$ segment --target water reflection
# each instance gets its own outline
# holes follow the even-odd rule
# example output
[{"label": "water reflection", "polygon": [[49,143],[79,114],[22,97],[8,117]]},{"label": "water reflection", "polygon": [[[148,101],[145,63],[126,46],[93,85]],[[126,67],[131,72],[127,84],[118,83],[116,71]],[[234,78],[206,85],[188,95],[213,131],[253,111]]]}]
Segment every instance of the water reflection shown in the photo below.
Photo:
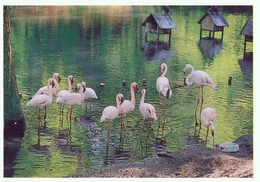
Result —
[{"label": "water reflection", "polygon": [[166,62],[174,53],[174,52],[170,47],[170,45],[164,42],[158,41],[154,41],[152,42],[146,41],[142,49],[143,52],[145,57],[149,60],[152,61]]},{"label": "water reflection", "polygon": [[[206,131],[204,128],[194,127],[194,110],[196,105],[198,93],[197,87],[184,87],[182,69],[188,62],[201,70],[208,72],[217,85],[217,89],[213,91],[205,89],[205,101],[202,107],[215,106],[219,113],[220,118],[217,122],[215,139],[218,144],[233,140],[242,135],[252,132],[253,118],[252,70],[253,64],[244,66],[244,62],[240,62],[238,67],[238,59],[242,57],[243,48],[241,44],[243,37],[234,38],[235,27],[241,31],[241,23],[248,19],[249,14],[224,14],[233,25],[225,32],[225,46],[212,40],[202,39],[201,45],[198,46],[199,25],[193,20],[198,20],[205,12],[205,7],[172,7],[178,28],[169,46],[163,38],[161,42],[144,42],[144,33],[141,25],[144,20],[151,12],[156,12],[157,7],[153,6],[117,7],[109,7],[82,6],[78,7],[20,7],[16,9],[12,23],[12,48],[15,62],[19,91],[23,93],[22,106],[28,125],[16,160],[15,171],[15,177],[31,176],[36,177],[62,177],[97,169],[112,163],[129,162],[134,161],[168,151],[175,151],[189,145],[199,143],[204,139]],[[52,103],[48,110],[47,124],[39,129],[35,120],[35,110],[27,108],[25,104],[29,97],[35,93],[54,72],[59,72],[63,78],[73,74],[76,84],[84,81],[97,92],[98,99],[94,100],[91,115],[85,106],[73,108],[73,115],[74,119],[60,126],[62,121],[67,122],[61,118],[59,105]],[[140,99],[140,92],[136,93],[136,109],[124,119],[126,125],[125,129],[120,127],[120,118],[115,119],[111,124],[111,132],[108,138],[107,123],[100,123],[102,109],[113,103],[115,94],[122,93],[126,98],[130,98],[129,84],[136,81],[140,87],[147,88],[147,102],[153,104],[158,112],[158,121],[147,122],[143,123],[138,107]],[[169,68],[167,74],[174,95],[166,102],[166,108],[161,108],[156,87],[156,80],[159,75],[158,68],[161,62],[166,62]],[[42,171],[51,165],[52,171],[39,173],[28,161],[46,160],[27,150],[37,151],[39,146],[44,146],[40,155],[47,156],[48,162],[43,162],[36,168]],[[227,79],[231,75],[235,78],[231,87],[227,85]],[[67,82],[65,78],[60,84],[61,89],[68,89]],[[210,59],[215,60],[210,64],[204,64]],[[122,86],[122,80],[126,80],[126,86]],[[99,83],[106,83],[102,88]],[[38,128],[41,134],[37,136]],[[44,128],[51,132],[44,132]],[[39,136],[40,142],[36,142]]]},{"label": "water reflection", "polygon": [[199,43],[200,49],[203,55],[206,60],[211,59],[213,59],[217,53],[219,53],[223,48],[222,41],[218,39],[212,38],[201,38]]}]

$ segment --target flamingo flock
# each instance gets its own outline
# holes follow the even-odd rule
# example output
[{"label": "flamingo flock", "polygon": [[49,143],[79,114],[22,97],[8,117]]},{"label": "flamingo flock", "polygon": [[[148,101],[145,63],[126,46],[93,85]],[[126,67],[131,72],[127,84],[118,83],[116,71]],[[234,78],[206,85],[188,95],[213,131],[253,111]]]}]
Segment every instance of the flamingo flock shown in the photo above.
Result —
[{"label": "flamingo flock", "polygon": [[[90,110],[91,112],[92,99],[99,99],[94,89],[86,87],[86,83],[83,81],[76,86],[76,92],[72,92],[72,85],[74,81],[72,75],[68,76],[67,80],[68,82],[68,90],[60,90],[59,84],[61,80],[59,73],[54,73],[52,77],[47,82],[47,86],[41,87],[26,105],[29,106],[34,106],[38,107],[38,124],[41,125],[41,109],[43,106],[45,110],[44,121],[46,118],[46,106],[51,105],[54,96],[56,96],[56,104],[60,104],[62,108],[60,112],[63,117],[63,112],[64,106],[67,106],[68,110],[66,118],[68,121],[68,115],[71,122],[72,114],[72,109],[76,106],[82,106],[86,100],[86,110],[88,109],[87,104],[87,100],[90,99]],[[215,89],[216,85],[211,78],[206,72],[199,70],[195,70],[191,64],[186,64],[183,70],[184,74],[189,69],[191,69],[191,73],[186,78],[184,85],[190,86],[194,84],[198,85],[198,98],[195,110],[195,116],[197,111],[199,103],[201,102],[200,111],[201,118],[199,119],[207,128],[206,142],[207,140],[209,128],[211,129],[213,140],[213,146],[214,144],[214,132],[215,128],[214,121],[219,113],[213,108],[206,108],[202,111],[202,105],[204,100],[203,87],[208,86],[213,89]],[[110,123],[119,116],[124,118],[135,110],[136,100],[135,92],[137,93],[139,88],[137,82],[132,82],[130,85],[130,92],[131,98],[127,101],[121,93],[116,93],[116,105],[111,105],[104,108],[99,122],[106,122]],[[161,76],[157,78],[155,86],[159,94],[159,101],[161,106],[160,95],[164,95],[164,108],[166,108],[166,99],[170,99],[173,93],[170,86],[170,82],[166,75],[168,68],[167,63],[162,63],[160,66],[160,70]],[[139,106],[139,110],[143,120],[157,120],[156,110],[154,105],[145,101],[147,89],[142,89],[140,102]],[[107,133],[110,134],[110,124],[108,124]],[[123,125],[121,120],[121,127]]]}]

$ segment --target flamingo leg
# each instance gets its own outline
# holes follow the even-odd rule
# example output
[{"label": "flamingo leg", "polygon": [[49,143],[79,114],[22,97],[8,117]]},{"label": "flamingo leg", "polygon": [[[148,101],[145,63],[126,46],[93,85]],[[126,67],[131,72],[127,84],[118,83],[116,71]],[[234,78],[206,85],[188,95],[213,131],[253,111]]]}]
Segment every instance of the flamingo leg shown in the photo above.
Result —
[{"label": "flamingo leg", "polygon": [[38,126],[40,126],[41,120],[40,111],[41,113],[41,108],[39,106],[38,113]]},{"label": "flamingo leg", "polygon": [[107,124],[108,122],[107,127],[107,143],[109,143],[110,133],[110,122],[108,120]]},{"label": "flamingo leg", "polygon": [[70,122],[72,118],[72,111],[73,107],[71,107],[70,112]]},{"label": "flamingo leg", "polygon": [[209,127],[207,127],[207,132],[206,136],[205,145],[206,147],[207,139],[208,135]]},{"label": "flamingo leg", "polygon": [[198,98],[196,107],[195,112],[196,114],[198,106],[198,105],[200,101],[200,85],[198,88]]},{"label": "flamingo leg", "polygon": [[201,101],[200,114],[201,114],[203,102],[204,101],[204,97],[203,86],[201,86],[202,97]]},{"label": "flamingo leg", "polygon": [[44,106],[45,113],[44,116],[44,120],[46,120],[46,106]]},{"label": "flamingo leg", "polygon": [[88,109],[87,104],[88,100],[86,98],[86,111]]}]

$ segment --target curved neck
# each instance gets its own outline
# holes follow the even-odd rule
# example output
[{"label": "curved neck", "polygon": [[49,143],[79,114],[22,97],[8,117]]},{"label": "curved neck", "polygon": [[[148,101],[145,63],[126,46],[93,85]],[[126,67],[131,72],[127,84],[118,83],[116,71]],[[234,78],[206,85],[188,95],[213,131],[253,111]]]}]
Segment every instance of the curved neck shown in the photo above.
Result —
[{"label": "curved neck", "polygon": [[164,71],[161,76],[164,77],[165,77],[165,76],[167,72],[167,65],[165,64],[163,65]]},{"label": "curved neck", "polygon": [[144,103],[145,97],[145,93],[142,93],[142,95],[140,101],[140,105]]},{"label": "curved neck", "polygon": [[81,97],[81,101],[84,102],[84,97],[83,90],[83,86],[81,85],[79,92]]},{"label": "curved neck", "polygon": [[118,109],[120,105],[120,103],[119,96],[117,96],[116,99],[116,105]]},{"label": "curved neck", "polygon": [[186,66],[186,70],[190,68],[192,69],[192,73],[194,71],[194,67],[190,64],[187,64]]},{"label": "curved neck", "polygon": [[53,97],[52,90],[52,86],[51,88],[50,84],[48,80],[47,88],[48,88],[49,96],[52,100]]},{"label": "curved neck", "polygon": [[210,120],[209,123],[210,126],[212,131],[216,130],[215,129],[215,126],[213,122],[213,121]]},{"label": "curved neck", "polygon": [[133,85],[131,84],[130,89],[131,97],[131,101],[134,105],[135,103],[135,95]]},{"label": "curved neck", "polygon": [[55,78],[54,77],[54,81],[56,89],[59,90],[59,84]]},{"label": "curved neck", "polygon": [[68,79],[68,90],[71,94],[72,90],[71,81],[69,77]]},{"label": "curved neck", "polygon": [[189,74],[186,78],[186,84],[189,85],[193,85],[194,83],[191,78],[191,74]]}]

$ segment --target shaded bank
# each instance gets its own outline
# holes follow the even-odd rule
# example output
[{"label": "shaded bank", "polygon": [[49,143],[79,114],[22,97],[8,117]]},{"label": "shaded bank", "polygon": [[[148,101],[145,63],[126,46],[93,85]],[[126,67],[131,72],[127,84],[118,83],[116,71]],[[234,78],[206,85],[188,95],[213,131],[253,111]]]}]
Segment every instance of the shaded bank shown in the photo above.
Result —
[{"label": "shaded bank", "polygon": [[216,178],[220,177],[241,178],[253,178],[253,137],[252,133],[247,135],[243,136],[234,141],[235,143],[239,144],[240,150],[235,153],[224,153],[216,149],[210,149],[201,144],[197,145],[191,145],[186,148],[175,153],[171,153],[149,158],[130,164],[121,164],[108,167],[99,171],[86,173],[87,174],[79,174],[71,177],[101,177],[108,178],[112,177],[121,178],[192,178],[196,177],[205,178]]}]

